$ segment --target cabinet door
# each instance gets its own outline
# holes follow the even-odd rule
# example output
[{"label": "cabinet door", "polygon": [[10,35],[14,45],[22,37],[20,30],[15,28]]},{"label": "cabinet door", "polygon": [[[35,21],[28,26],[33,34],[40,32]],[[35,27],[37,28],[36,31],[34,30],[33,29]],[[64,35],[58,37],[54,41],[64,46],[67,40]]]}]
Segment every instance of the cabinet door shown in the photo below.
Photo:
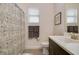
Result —
[{"label": "cabinet door", "polygon": [[[53,45],[49,44],[49,55],[52,55],[53,51],[52,47],[51,46]],[[49,39],[49,41],[50,41],[50,40]]]},{"label": "cabinet door", "polygon": [[54,46],[50,38],[49,41],[49,55],[53,55],[54,53],[54,47],[53,49]]},{"label": "cabinet door", "polygon": [[52,55],[69,55],[69,53],[67,52],[62,48],[53,41],[50,39],[49,40],[49,54]]}]

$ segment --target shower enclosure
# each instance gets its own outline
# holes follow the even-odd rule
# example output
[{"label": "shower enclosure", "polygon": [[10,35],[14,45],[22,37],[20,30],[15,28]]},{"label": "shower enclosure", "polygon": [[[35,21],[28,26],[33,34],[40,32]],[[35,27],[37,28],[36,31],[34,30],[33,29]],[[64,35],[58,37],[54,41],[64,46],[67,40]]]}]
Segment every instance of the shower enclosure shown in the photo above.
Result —
[{"label": "shower enclosure", "polygon": [[25,44],[25,37],[24,39],[25,33],[24,35],[25,28],[24,13],[18,6],[17,4],[7,3],[8,4],[4,3],[1,3],[0,6],[0,54],[3,55],[9,55],[13,54],[11,55],[21,54],[24,50],[25,46],[24,48]]}]

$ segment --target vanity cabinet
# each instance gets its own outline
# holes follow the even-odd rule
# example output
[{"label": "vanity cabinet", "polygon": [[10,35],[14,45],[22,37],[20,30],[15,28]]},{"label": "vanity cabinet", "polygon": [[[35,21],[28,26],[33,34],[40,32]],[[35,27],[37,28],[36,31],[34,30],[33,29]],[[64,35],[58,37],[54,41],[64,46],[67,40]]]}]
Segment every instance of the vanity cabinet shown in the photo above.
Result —
[{"label": "vanity cabinet", "polygon": [[49,55],[69,55],[69,53],[67,52],[57,44],[55,42],[49,38]]}]

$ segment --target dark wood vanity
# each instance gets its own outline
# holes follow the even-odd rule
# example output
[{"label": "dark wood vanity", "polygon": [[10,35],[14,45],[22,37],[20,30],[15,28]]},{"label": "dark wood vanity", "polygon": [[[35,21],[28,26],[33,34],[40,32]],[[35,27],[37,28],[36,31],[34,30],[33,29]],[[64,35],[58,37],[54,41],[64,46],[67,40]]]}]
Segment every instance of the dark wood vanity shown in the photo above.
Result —
[{"label": "dark wood vanity", "polygon": [[52,40],[49,38],[49,55],[71,55],[67,52],[57,44]]}]

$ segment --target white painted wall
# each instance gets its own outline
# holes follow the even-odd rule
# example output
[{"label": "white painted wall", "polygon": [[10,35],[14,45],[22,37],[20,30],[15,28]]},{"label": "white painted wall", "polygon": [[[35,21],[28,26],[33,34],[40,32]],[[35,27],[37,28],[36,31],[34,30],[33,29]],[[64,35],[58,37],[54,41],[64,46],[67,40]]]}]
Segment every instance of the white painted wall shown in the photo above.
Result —
[{"label": "white painted wall", "polygon": [[[40,28],[40,38],[39,36],[40,42],[47,41],[48,40],[48,36],[53,35],[53,25],[54,21],[53,23],[54,16],[53,18],[54,14],[54,13],[53,9],[54,11],[53,4],[45,4],[47,3],[41,4],[43,3],[39,4],[41,3],[35,4],[30,4],[26,3],[28,4],[18,4],[18,5],[22,10],[23,8],[23,10],[25,13],[26,21],[26,25],[25,23],[26,27],[26,33],[25,31],[26,35],[26,45],[25,46],[27,50],[28,46],[32,46],[28,44],[31,42],[32,45],[34,43],[31,41],[29,41],[28,36],[28,26],[27,28],[28,24],[28,17],[27,19],[28,12],[27,14],[28,8],[38,8],[40,11],[40,24],[39,22]],[[33,39],[33,41],[34,41],[34,40]]]},{"label": "white painted wall", "polygon": [[65,15],[65,8],[64,4],[60,3],[56,3],[58,4],[54,4],[54,15],[55,15],[60,12],[62,13],[61,18],[61,24],[59,25],[54,25],[53,31],[54,29],[53,33],[54,31],[54,35],[64,35],[65,29],[65,22],[64,24],[65,20],[65,17],[64,19]]}]

